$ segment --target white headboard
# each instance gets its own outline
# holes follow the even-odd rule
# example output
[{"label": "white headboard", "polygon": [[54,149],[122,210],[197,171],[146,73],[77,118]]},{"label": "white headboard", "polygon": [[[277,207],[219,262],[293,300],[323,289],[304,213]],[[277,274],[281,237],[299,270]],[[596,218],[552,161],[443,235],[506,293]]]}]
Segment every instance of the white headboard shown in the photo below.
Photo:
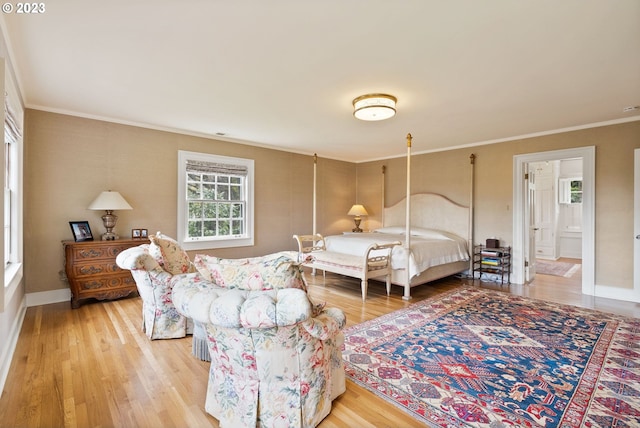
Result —
[{"label": "white headboard", "polygon": [[[456,203],[442,195],[433,193],[421,193],[411,195],[410,207],[411,213],[410,221],[412,227],[418,227],[442,230],[453,233],[461,237],[469,239],[470,227],[470,208]],[[383,226],[405,226],[406,214],[406,200],[402,199],[401,201],[390,207],[384,208],[383,219]]]}]

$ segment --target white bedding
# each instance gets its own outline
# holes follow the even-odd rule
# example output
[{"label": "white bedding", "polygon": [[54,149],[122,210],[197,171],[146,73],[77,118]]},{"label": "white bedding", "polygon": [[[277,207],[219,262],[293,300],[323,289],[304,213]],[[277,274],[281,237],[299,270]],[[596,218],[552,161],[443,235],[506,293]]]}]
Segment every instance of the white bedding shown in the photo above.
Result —
[{"label": "white bedding", "polygon": [[[413,228],[411,232],[411,252],[409,260],[410,277],[412,278],[431,267],[453,262],[470,260],[466,240],[456,235],[446,232],[431,229]],[[336,235],[325,237],[326,249],[329,251],[354,255],[364,255],[370,244],[377,243],[382,244],[395,241],[401,241],[403,246],[395,246],[392,252],[392,269],[406,269],[407,251],[405,247],[405,231],[403,227],[386,227],[370,233],[356,233],[340,235]]]}]

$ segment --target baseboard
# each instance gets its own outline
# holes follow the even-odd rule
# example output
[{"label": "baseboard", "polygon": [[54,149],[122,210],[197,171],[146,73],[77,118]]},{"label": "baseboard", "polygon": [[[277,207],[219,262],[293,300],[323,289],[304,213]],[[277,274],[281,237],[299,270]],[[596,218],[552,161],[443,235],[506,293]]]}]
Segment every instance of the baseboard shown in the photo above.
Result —
[{"label": "baseboard", "polygon": [[23,297],[19,310],[15,317],[6,342],[3,348],[0,348],[1,355],[0,356],[0,393],[4,390],[4,386],[9,372],[12,360],[17,344],[22,325],[25,317],[27,308],[26,301],[26,297]]},{"label": "baseboard", "polygon": [[71,297],[71,293],[70,289],[66,288],[64,289],[60,289],[49,291],[44,292],[28,293],[26,295],[27,307],[39,306],[53,303],[64,302],[70,302]]}]

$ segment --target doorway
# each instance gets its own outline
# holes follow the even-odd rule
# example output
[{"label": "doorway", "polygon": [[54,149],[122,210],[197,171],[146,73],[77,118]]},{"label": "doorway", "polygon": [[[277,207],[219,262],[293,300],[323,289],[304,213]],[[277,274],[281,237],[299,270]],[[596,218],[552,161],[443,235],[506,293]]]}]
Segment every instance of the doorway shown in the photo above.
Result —
[{"label": "doorway", "polygon": [[[536,272],[529,272],[528,268],[530,264],[535,265],[535,237],[532,225],[530,208],[532,193],[529,188],[529,182],[525,177],[530,165],[536,162],[548,162],[564,159],[582,159],[582,240],[581,245],[582,267],[582,294],[595,295],[595,250],[594,246],[595,228],[594,212],[595,206],[595,146],[535,153],[514,156],[513,185],[514,192],[513,197],[514,216],[513,223],[513,262],[512,283],[523,284],[534,277]],[[526,277],[531,273],[532,277]]]},{"label": "doorway", "polygon": [[[531,271],[531,261],[535,259],[535,274],[545,274],[570,278],[581,265],[582,251],[582,183],[583,167],[581,158],[528,163],[529,185],[535,189],[530,192],[532,205],[530,205],[535,252],[533,257],[529,260],[529,271]],[[529,274],[525,280],[529,282]]]}]

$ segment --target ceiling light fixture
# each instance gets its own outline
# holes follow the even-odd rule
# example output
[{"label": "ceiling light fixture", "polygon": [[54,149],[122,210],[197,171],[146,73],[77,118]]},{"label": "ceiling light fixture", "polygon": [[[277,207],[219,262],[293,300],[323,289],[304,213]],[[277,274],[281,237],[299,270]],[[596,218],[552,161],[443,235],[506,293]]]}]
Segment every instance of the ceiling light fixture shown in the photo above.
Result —
[{"label": "ceiling light fixture", "polygon": [[359,96],[353,100],[354,112],[354,116],[358,119],[368,121],[375,121],[384,120],[393,117],[396,112],[396,106],[397,98],[391,95],[375,93]]}]

